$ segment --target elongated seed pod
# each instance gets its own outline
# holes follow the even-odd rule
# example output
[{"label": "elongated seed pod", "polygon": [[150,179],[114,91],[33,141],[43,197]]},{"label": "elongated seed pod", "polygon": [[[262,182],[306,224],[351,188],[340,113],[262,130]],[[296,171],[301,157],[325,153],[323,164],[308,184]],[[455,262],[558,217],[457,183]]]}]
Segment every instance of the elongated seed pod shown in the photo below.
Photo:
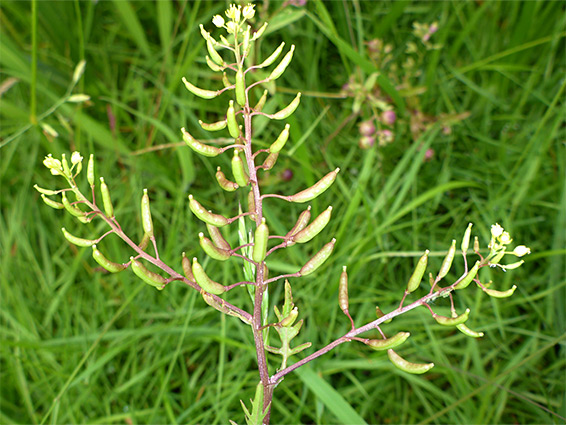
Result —
[{"label": "elongated seed pod", "polygon": [[227,242],[218,228],[214,226],[207,223],[206,226],[210,236],[215,245],[221,249],[229,251],[231,250],[231,245]]},{"label": "elongated seed pod", "polygon": [[306,227],[310,219],[311,215],[311,206],[309,205],[307,209],[302,212],[301,213],[298,218],[297,221],[293,227],[287,234],[285,237],[287,239],[291,236],[295,235]]},{"label": "elongated seed pod", "polygon": [[257,112],[261,112],[262,111],[267,99],[268,90],[264,90],[263,94],[262,95],[253,109]]},{"label": "elongated seed pod", "polygon": [[278,159],[279,153],[270,153],[266,158],[261,166],[264,171],[267,171],[272,169]]},{"label": "elongated seed pod", "polygon": [[289,135],[290,124],[286,124],[284,128],[278,137],[269,148],[270,153],[277,153],[281,151],[288,139]]},{"label": "elongated seed pod", "polygon": [[339,305],[344,314],[348,315],[349,304],[348,289],[348,282],[347,267],[343,265],[343,270],[340,277],[339,282],[339,290],[338,297]]},{"label": "elongated seed pod", "polygon": [[245,31],[244,32],[242,43],[242,55],[243,57],[247,57],[249,53],[250,45],[250,38],[251,28],[248,24],[247,27]]},{"label": "elongated seed pod", "polygon": [[239,318],[243,322],[251,326],[251,321],[250,321],[236,311],[232,310],[226,305],[225,301],[221,299],[220,301],[216,300],[211,294],[203,290],[201,292],[204,301],[210,306],[225,314],[235,317]]},{"label": "elongated seed pod", "polygon": [[93,257],[98,264],[108,271],[112,273],[117,273],[125,269],[126,267],[124,264],[116,263],[109,260],[98,250],[96,245],[92,245],[92,253]]},{"label": "elongated seed pod", "polygon": [[268,242],[269,233],[269,229],[266,223],[265,217],[263,217],[260,225],[256,228],[254,236],[254,243],[252,255],[252,259],[257,263],[264,261],[266,255]]},{"label": "elongated seed pod", "polygon": [[279,324],[280,327],[291,327],[295,322],[298,316],[298,308],[294,307],[291,311]]},{"label": "elongated seed pod", "polygon": [[211,37],[206,40],[207,48],[208,52],[212,60],[213,61],[218,65],[223,66],[224,62],[222,58],[215,48],[212,41]]},{"label": "elongated seed pod", "polygon": [[287,118],[291,115],[292,115],[299,105],[300,104],[301,92],[299,92],[289,105],[283,109],[279,111],[274,114],[268,116],[272,119],[282,120]]},{"label": "elongated seed pod", "polygon": [[452,240],[452,243],[445,258],[444,259],[439,271],[438,275],[439,279],[441,279],[445,277],[449,271],[451,267],[455,255],[456,247],[456,240]]},{"label": "elongated seed pod", "polygon": [[52,196],[55,195],[59,193],[59,191],[46,189],[39,187],[37,184],[33,187],[40,193],[48,196]]},{"label": "elongated seed pod", "polygon": [[196,283],[196,280],[192,272],[192,269],[191,262],[186,256],[185,252],[183,252],[182,255],[182,266],[185,277],[189,280]]},{"label": "elongated seed pod", "polygon": [[427,266],[429,250],[426,250],[417,263],[414,271],[409,280],[407,287],[407,292],[410,293],[414,292],[419,286],[421,282]]},{"label": "elongated seed pod", "polygon": [[461,251],[465,256],[469,247],[469,246],[471,234],[471,230],[473,225],[473,223],[469,223],[464,234],[461,245]]},{"label": "elongated seed pod", "polygon": [[62,202],[65,209],[72,215],[79,218],[84,218],[86,213],[78,208],[72,205],[71,204],[67,198],[65,192],[63,192],[62,195]]},{"label": "elongated seed pod", "polygon": [[146,249],[148,245],[150,240],[150,236],[148,233],[144,233],[142,239],[138,245],[142,250],[144,250]]},{"label": "elongated seed pod", "polygon": [[221,148],[204,144],[198,141],[189,133],[183,127],[181,130],[183,135],[183,139],[185,142],[191,149],[200,154],[207,157],[214,157],[218,155],[223,152]]},{"label": "elongated seed pod", "polygon": [[132,257],[130,257],[132,271],[137,276],[143,281],[148,284],[152,286],[157,288],[158,290],[162,290],[167,281],[164,277],[147,269],[141,262],[137,260]]},{"label": "elongated seed pod", "polygon": [[479,268],[480,262],[481,261],[477,261],[475,264],[465,277],[458,283],[454,286],[454,289],[458,290],[460,289],[464,289],[473,281],[477,274]]},{"label": "elongated seed pod", "polygon": [[471,309],[466,309],[466,311],[462,314],[458,316],[454,317],[448,317],[435,314],[433,314],[434,319],[440,324],[444,326],[455,326],[466,322],[469,316],[470,310]]},{"label": "elongated seed pod", "polygon": [[90,154],[88,163],[87,168],[87,180],[90,186],[93,187],[94,185],[95,180],[94,167],[94,155]]},{"label": "elongated seed pod", "polygon": [[230,99],[229,103],[229,107],[227,111],[227,126],[231,137],[235,138],[235,139],[239,137],[240,135],[240,130],[237,123],[235,113],[234,105],[234,101]]},{"label": "elongated seed pod", "polygon": [[460,324],[456,326],[457,329],[461,331],[464,335],[475,338],[480,338],[484,336],[484,332],[478,332],[474,331],[469,328],[464,324]]},{"label": "elongated seed pod", "polygon": [[269,66],[275,62],[275,61],[279,56],[282,51],[285,44],[285,42],[282,42],[269,57],[266,58],[263,62],[256,66],[258,68],[263,68]]},{"label": "elongated seed pod", "polygon": [[488,294],[490,296],[496,298],[506,298],[511,296],[515,291],[517,287],[518,286],[514,285],[509,290],[505,291],[499,291],[491,289],[486,288],[482,288],[484,292]]},{"label": "elongated seed pod", "polygon": [[199,242],[202,248],[205,252],[208,255],[212,258],[220,261],[224,261],[230,258],[230,252],[219,248],[208,238],[207,239],[201,231],[199,234]]},{"label": "elongated seed pod", "polygon": [[114,217],[114,212],[113,205],[111,200],[110,193],[108,187],[105,182],[103,177],[100,177],[100,190],[102,195],[103,205],[105,212],[106,216],[110,218]]},{"label": "elongated seed pod", "polygon": [[237,149],[235,149],[231,164],[232,166],[232,171],[234,178],[236,182],[240,187],[244,187],[248,185],[249,181],[249,176],[245,169],[244,164],[239,154],[241,152]]},{"label": "elongated seed pod", "polygon": [[214,214],[207,210],[197,201],[196,201],[192,195],[189,195],[189,206],[191,210],[197,218],[206,223],[214,226],[219,227],[225,226],[228,222],[227,218],[223,216],[218,214]]},{"label": "elongated seed pod", "polygon": [[504,257],[505,253],[505,251],[501,251],[492,258],[489,262],[490,266],[492,266],[498,264],[499,264],[500,260]]},{"label": "elongated seed pod", "polygon": [[246,102],[245,95],[245,78],[244,73],[242,69],[239,69],[236,74],[235,89],[236,99],[239,105],[244,106]]},{"label": "elongated seed pod", "polygon": [[64,174],[65,175],[69,177],[71,176],[71,173],[69,165],[65,154],[62,154],[62,156],[61,161]]},{"label": "elongated seed pod", "polygon": [[184,84],[188,91],[195,95],[204,99],[211,99],[216,97],[220,94],[220,90],[216,91],[202,89],[195,86],[188,82],[184,76],[182,80]]},{"label": "elongated seed pod", "polygon": [[287,200],[291,202],[302,203],[307,202],[317,197],[329,188],[335,180],[340,168],[337,168],[333,171],[332,171],[326,175],[319,181],[309,188],[288,197]]},{"label": "elongated seed pod", "polygon": [[301,276],[307,276],[315,271],[328,259],[332,252],[334,248],[336,240],[334,237],[330,242],[323,246],[323,248],[318,252],[300,269],[299,274]]},{"label": "elongated seed pod", "polygon": [[479,254],[480,246],[479,241],[477,236],[474,237],[474,242],[473,249],[476,254]]},{"label": "elongated seed pod", "polygon": [[434,363],[420,364],[410,362],[404,359],[391,349],[388,349],[388,356],[391,362],[399,369],[405,372],[413,374],[422,374],[428,371],[434,367]]},{"label": "elongated seed pod", "polygon": [[396,347],[402,344],[407,340],[410,335],[410,332],[399,332],[394,336],[390,338],[380,339],[370,339],[365,343],[375,350],[379,351],[391,349]]},{"label": "elongated seed pod", "polygon": [[218,131],[223,129],[226,128],[227,122],[226,120],[222,120],[212,123],[205,123],[201,120],[199,120],[199,123],[202,128],[207,131]]},{"label": "elongated seed pod", "polygon": [[280,77],[283,74],[287,67],[290,63],[292,59],[294,50],[295,50],[295,45],[292,45],[289,51],[283,58],[279,64],[273,70],[267,79],[269,81],[273,81]]},{"label": "elongated seed pod", "polygon": [[221,188],[229,192],[232,192],[239,188],[238,184],[227,179],[225,175],[221,170],[221,167],[217,167],[217,171],[215,175],[217,181]]},{"label": "elongated seed pod", "polygon": [[199,26],[200,28],[201,36],[205,39],[203,40],[207,41],[212,38],[209,32],[205,30],[204,26],[201,23]]},{"label": "elongated seed pod", "polygon": [[225,88],[234,88],[232,83],[229,80],[225,71],[224,73],[223,71],[222,82]]},{"label": "elongated seed pod", "polygon": [[55,209],[64,209],[65,207],[63,204],[53,200],[49,198],[43,194],[41,194],[41,197],[44,202],[49,206]]},{"label": "elongated seed pod", "polygon": [[296,233],[292,238],[294,242],[301,243],[305,243],[309,241],[319,234],[325,227],[328,223],[331,217],[332,210],[332,206],[330,206],[318,216],[306,227],[302,230]]},{"label": "elongated seed pod", "polygon": [[253,188],[250,188],[247,199],[248,208],[248,212],[251,214],[247,216],[253,221],[255,221],[255,210],[256,212],[255,205],[255,199],[253,191]]},{"label": "elongated seed pod", "polygon": [[212,71],[216,72],[220,72],[224,70],[225,68],[225,66],[220,66],[216,64],[213,60],[212,61],[208,55],[205,58],[207,64]]},{"label": "elongated seed pod", "polygon": [[268,22],[265,22],[260,29],[259,29],[255,32],[254,33],[252,37],[252,41],[256,40],[262,36],[266,29],[268,25]]},{"label": "elongated seed pod", "polygon": [[94,245],[96,242],[96,240],[90,240],[77,237],[71,234],[63,227],[62,229],[61,229],[63,233],[65,238],[71,243],[78,246],[84,247],[88,247]]},{"label": "elongated seed pod", "polygon": [[150,202],[148,193],[147,189],[144,189],[144,193],[142,197],[141,204],[141,208],[142,224],[144,232],[148,234],[150,237],[153,236],[153,224],[150,207]]},{"label": "elongated seed pod", "polygon": [[[376,306],[376,315],[378,319],[379,319],[385,316],[385,312],[384,314],[382,310],[381,310],[379,306]],[[393,319],[388,319],[383,322],[384,323],[386,324],[391,322],[392,320]]]},{"label": "elongated seed pod", "polygon": [[196,281],[203,290],[214,295],[219,295],[225,292],[226,288],[221,284],[212,280],[208,276],[205,272],[203,268],[198,262],[197,257],[193,258],[192,271]]}]

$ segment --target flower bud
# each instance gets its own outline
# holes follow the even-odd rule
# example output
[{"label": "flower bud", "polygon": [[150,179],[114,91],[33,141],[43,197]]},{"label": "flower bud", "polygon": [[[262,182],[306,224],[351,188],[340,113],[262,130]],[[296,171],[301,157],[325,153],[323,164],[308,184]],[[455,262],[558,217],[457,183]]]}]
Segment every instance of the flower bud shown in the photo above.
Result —
[{"label": "flower bud", "polygon": [[530,254],[531,252],[530,248],[529,248],[524,245],[520,245],[516,247],[515,248],[512,252],[512,254],[516,256],[521,257],[525,255]]},{"label": "flower bud", "polygon": [[391,126],[395,123],[396,119],[396,115],[394,111],[392,110],[387,110],[383,112],[381,117],[384,124]]},{"label": "flower bud", "polygon": [[347,267],[343,265],[343,270],[340,277],[339,284],[339,293],[338,295],[339,305],[344,314],[348,315],[349,306],[348,287],[348,282]]}]

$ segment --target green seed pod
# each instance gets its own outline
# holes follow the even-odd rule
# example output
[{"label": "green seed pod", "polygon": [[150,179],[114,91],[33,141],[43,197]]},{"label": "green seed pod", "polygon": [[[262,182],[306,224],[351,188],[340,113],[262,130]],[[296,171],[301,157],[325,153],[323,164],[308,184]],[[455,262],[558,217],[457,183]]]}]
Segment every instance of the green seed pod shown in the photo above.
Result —
[{"label": "green seed pod", "polygon": [[317,197],[329,188],[335,180],[340,168],[337,168],[333,171],[332,171],[326,175],[319,181],[309,188],[288,197],[287,200],[291,202],[302,203],[307,202]]},{"label": "green seed pod", "polygon": [[291,236],[295,235],[306,227],[310,219],[311,215],[311,206],[309,205],[307,209],[302,212],[301,213],[298,218],[297,221],[293,227],[287,234],[287,235],[284,237],[288,239]]},{"label": "green seed pod", "polygon": [[207,48],[209,54],[211,59],[218,65],[223,66],[224,62],[222,58],[215,48],[212,41],[211,37],[206,40]]},{"label": "green seed pod", "polygon": [[225,292],[226,288],[221,284],[210,279],[205,272],[203,268],[198,262],[197,257],[193,258],[192,271],[197,283],[198,283],[203,290],[214,295],[219,295]]},{"label": "green seed pod", "polygon": [[239,155],[240,151],[237,149],[235,149],[231,164],[232,164],[232,172],[236,182],[240,187],[246,187],[249,183],[249,176],[245,169],[244,164],[242,160]]},{"label": "green seed pod", "polygon": [[475,338],[479,338],[484,336],[484,332],[478,332],[474,331],[469,328],[464,324],[460,324],[456,326],[458,330],[459,330],[464,334],[467,336]]},{"label": "green seed pod", "polygon": [[204,144],[198,141],[189,133],[183,127],[181,130],[183,134],[183,139],[188,146],[196,152],[204,156],[209,157],[214,157],[218,155],[223,152],[221,148],[216,147]]},{"label": "green seed pod", "polygon": [[212,38],[210,34],[210,33],[205,30],[203,25],[201,24],[199,25],[200,29],[201,35],[204,39],[206,41],[207,41]]},{"label": "green seed pod", "polygon": [[199,242],[202,248],[205,252],[208,255],[212,258],[220,261],[224,261],[230,258],[230,252],[219,248],[209,239],[205,237],[202,231],[199,235]]},{"label": "green seed pod", "polygon": [[98,264],[108,271],[112,273],[117,273],[125,269],[126,267],[124,264],[116,263],[109,260],[98,250],[96,245],[92,245],[92,253],[93,257]]},{"label": "green seed pod", "polygon": [[203,290],[201,292],[203,299],[208,305],[225,314],[239,318],[243,322],[249,325],[251,325],[250,321],[236,311],[234,311],[228,308],[224,300],[217,301],[211,294]]},{"label": "green seed pod", "polygon": [[212,123],[205,123],[201,120],[199,120],[199,123],[204,130],[209,131],[218,131],[223,129],[226,128],[227,122],[226,120],[223,120]]},{"label": "green seed pod", "polygon": [[250,45],[250,36],[251,28],[248,24],[247,27],[243,35],[242,46],[242,55],[243,57],[247,57],[249,53]]},{"label": "green seed pod", "polygon": [[95,178],[94,169],[94,155],[90,153],[89,160],[87,167],[87,179],[90,186],[93,187],[94,185]]},{"label": "green seed pod", "polygon": [[233,84],[230,82],[227,76],[226,72],[223,72],[222,81],[225,88],[229,88],[232,87],[233,89]]},{"label": "green seed pod", "polygon": [[206,226],[211,237],[211,238],[215,245],[221,249],[230,251],[231,247],[229,243],[225,240],[222,234],[218,228],[207,223]]},{"label": "green seed pod", "polygon": [[137,260],[132,257],[130,257],[132,271],[137,276],[143,281],[148,284],[152,286],[157,288],[158,290],[162,290],[167,281],[164,277],[147,269],[141,262]]},{"label": "green seed pod", "polygon": [[332,252],[334,248],[336,239],[334,238],[328,243],[318,252],[300,269],[299,274],[301,276],[307,276],[315,271],[328,259]]},{"label": "green seed pod", "polygon": [[261,166],[264,171],[267,171],[272,169],[278,159],[279,153],[270,153],[266,158]]},{"label": "green seed pod", "polygon": [[39,187],[37,184],[33,187],[40,193],[48,196],[52,196],[55,195],[59,193],[59,191],[46,189]]},{"label": "green seed pod", "polygon": [[280,327],[291,327],[295,322],[298,316],[298,308],[294,307],[291,311],[279,324]]},{"label": "green seed pod", "polygon": [[262,63],[256,66],[258,68],[263,68],[269,66],[275,62],[275,61],[279,56],[282,51],[285,44],[285,42],[282,42],[269,57],[265,59]]},{"label": "green seed pod", "polygon": [[439,279],[441,279],[445,277],[449,271],[451,267],[455,255],[456,247],[456,240],[452,240],[452,243],[446,256],[444,259],[438,274]]},{"label": "green seed pod", "polygon": [[[382,311],[377,305],[376,307],[376,315],[378,319],[379,319],[385,316],[385,315]],[[386,324],[391,322],[392,320],[393,319],[388,319],[383,322],[384,323]]]},{"label": "green seed pod", "polygon": [[138,245],[142,250],[145,250],[147,247],[149,243],[150,239],[150,235],[146,233],[145,232],[142,238],[142,239]]},{"label": "green seed pod", "polygon": [[280,77],[283,74],[287,67],[290,63],[292,59],[294,50],[295,50],[295,45],[292,45],[291,48],[281,61],[271,73],[267,79],[269,81],[273,81]]},{"label": "green seed pod", "polygon": [[479,254],[480,247],[478,238],[476,235],[474,238],[474,248],[473,248],[475,253],[478,254]]},{"label": "green seed pod", "polygon": [[466,311],[462,314],[458,316],[454,317],[448,317],[435,314],[433,314],[434,319],[440,324],[444,326],[455,326],[461,324],[462,324],[467,321],[468,317],[469,317],[470,309],[466,309]]},{"label": "green seed pod", "polygon": [[287,118],[294,113],[297,108],[300,104],[301,92],[299,92],[289,105],[283,109],[274,114],[268,116],[272,119],[282,120]]},{"label": "green seed pod", "polygon": [[64,191],[62,194],[62,200],[64,208],[72,215],[79,218],[85,218],[86,213],[78,208],[72,205],[71,204],[68,200]]},{"label": "green seed pod", "polygon": [[196,283],[195,277],[194,276],[192,272],[192,268],[190,260],[187,258],[185,252],[183,252],[182,255],[182,267],[186,278],[191,281]]},{"label": "green seed pod", "polygon": [[424,255],[420,258],[416,266],[414,271],[409,280],[407,287],[407,292],[410,293],[414,292],[419,286],[427,266],[429,250],[426,250]]},{"label": "green seed pod", "polygon": [[306,227],[302,230],[296,233],[292,238],[294,242],[301,243],[305,243],[309,241],[319,234],[325,227],[328,223],[331,217],[332,210],[332,206],[330,206],[318,216]]},{"label": "green seed pod", "polygon": [[61,209],[65,208],[63,204],[55,201],[47,197],[43,194],[41,194],[41,197],[46,204],[52,208],[57,209]]},{"label": "green seed pod", "polygon": [[348,284],[347,267],[343,265],[343,270],[340,277],[339,284],[339,293],[338,295],[339,305],[344,314],[348,315],[349,304],[348,289]]},{"label": "green seed pod", "polygon": [[78,246],[84,247],[88,247],[94,245],[96,242],[96,240],[90,240],[77,237],[71,234],[63,227],[62,229],[61,229],[63,233],[65,238],[71,243]]},{"label": "green seed pod", "polygon": [[257,112],[261,112],[262,111],[267,99],[268,90],[264,90],[263,94],[262,95],[253,109]]},{"label": "green seed pod", "polygon": [[517,287],[518,286],[514,285],[509,290],[505,291],[499,291],[491,289],[485,288],[486,289],[481,288],[490,296],[496,298],[506,298],[511,296],[515,291]]},{"label": "green seed pod", "polygon": [[220,66],[213,62],[215,61],[211,60],[209,56],[205,56],[206,62],[210,69],[215,72],[220,72],[224,70],[225,68],[224,66]]},{"label": "green seed pod", "polygon": [[463,240],[462,238],[461,249],[463,254],[466,255],[469,246],[471,234],[471,230],[473,225],[473,223],[469,223],[464,235]]},{"label": "green seed pod", "polygon": [[106,216],[110,218],[114,217],[114,213],[113,206],[110,196],[110,193],[108,187],[105,182],[103,177],[100,177],[100,183],[101,181],[100,189],[102,196],[103,204]]},{"label": "green seed pod", "polygon": [[202,89],[195,86],[188,82],[184,76],[182,80],[184,84],[188,91],[195,95],[204,99],[211,99],[217,97],[220,93],[220,91],[214,91]]},{"label": "green seed pod", "polygon": [[250,189],[247,200],[248,202],[248,212],[250,212],[249,218],[253,221],[255,221],[255,210],[256,212],[255,205],[255,199],[253,191],[253,189]]},{"label": "green seed pod", "polygon": [[214,214],[209,211],[205,210],[203,206],[197,201],[196,201],[192,195],[189,195],[189,206],[191,210],[195,215],[199,219],[204,222],[217,227],[221,227],[228,224],[228,219],[223,216],[218,214]]},{"label": "green seed pod", "polygon": [[375,350],[379,351],[391,349],[396,347],[400,345],[406,341],[410,335],[410,332],[399,332],[394,336],[390,338],[380,339],[370,339],[365,343]]},{"label": "green seed pod", "polygon": [[62,158],[61,159],[64,176],[71,177],[71,173],[69,165],[65,154],[62,154]]},{"label": "green seed pod", "polygon": [[144,189],[144,193],[142,197],[141,204],[141,208],[142,224],[144,232],[148,234],[150,237],[153,236],[153,225],[151,213],[150,208],[150,203],[148,194],[147,189]]},{"label": "green seed pod", "polygon": [[240,130],[237,123],[235,113],[234,105],[234,101],[230,99],[229,103],[229,107],[227,111],[227,124],[230,135],[232,137],[236,139],[240,136]]},{"label": "green seed pod", "polygon": [[285,127],[280,134],[276,140],[270,147],[269,149],[270,153],[277,153],[281,151],[288,139],[289,135],[289,131],[290,125],[286,123]]},{"label": "green seed pod", "polygon": [[254,33],[251,40],[254,41],[256,40],[263,35],[264,32],[268,25],[268,22],[265,22],[260,29],[255,32]]},{"label": "green seed pod", "polygon": [[477,261],[475,264],[465,277],[458,283],[454,286],[454,289],[458,290],[460,289],[464,289],[473,281],[477,274],[479,268],[480,262],[481,261]]},{"label": "green seed pod", "polygon": [[242,69],[239,69],[236,74],[235,91],[236,95],[236,99],[239,105],[243,106],[246,104],[245,87],[245,78],[244,73]]},{"label": "green seed pod", "polygon": [[215,175],[218,182],[221,188],[229,192],[231,192],[235,191],[239,187],[237,183],[231,181],[226,178],[224,173],[221,171],[221,167],[217,167],[217,171]]},{"label": "green seed pod", "polygon": [[265,217],[263,217],[260,225],[256,228],[254,238],[254,243],[252,257],[253,261],[257,263],[264,261],[266,255],[268,242],[269,232],[268,225],[267,227]]},{"label": "green seed pod", "polygon": [[401,357],[396,352],[389,348],[388,352],[388,356],[391,362],[399,369],[405,372],[413,374],[422,374],[428,371],[434,367],[434,363],[420,364],[409,362]]}]

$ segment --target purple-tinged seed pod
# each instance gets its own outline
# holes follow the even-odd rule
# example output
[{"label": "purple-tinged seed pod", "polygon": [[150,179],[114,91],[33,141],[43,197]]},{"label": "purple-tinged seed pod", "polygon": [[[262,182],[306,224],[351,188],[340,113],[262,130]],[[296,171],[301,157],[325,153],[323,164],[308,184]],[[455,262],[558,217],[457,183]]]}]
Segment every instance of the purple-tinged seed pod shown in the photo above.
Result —
[{"label": "purple-tinged seed pod", "polygon": [[245,78],[244,73],[242,69],[239,69],[236,74],[235,91],[236,95],[236,99],[239,105],[243,106],[246,104],[245,87]]},{"label": "purple-tinged seed pod", "polygon": [[296,96],[291,102],[288,106],[277,112],[267,116],[272,119],[282,120],[287,118],[295,112],[300,103],[300,99],[302,94],[301,92],[298,92]]},{"label": "purple-tinged seed pod", "polygon": [[422,364],[413,363],[408,361],[399,356],[394,350],[390,349],[388,351],[388,356],[391,362],[399,369],[405,372],[413,374],[422,374],[428,371],[434,367],[434,363]]},{"label": "purple-tinged seed pod", "polygon": [[202,89],[195,86],[188,82],[184,76],[182,80],[184,84],[188,91],[195,95],[204,99],[211,99],[217,97],[220,93],[220,91],[214,91]]},{"label": "purple-tinged seed pod", "polygon": [[464,289],[472,282],[477,274],[479,268],[480,262],[481,261],[477,261],[470,271],[468,273],[461,281],[457,283],[454,287],[455,290]]},{"label": "purple-tinged seed pod", "polygon": [[232,166],[232,172],[236,182],[240,187],[246,187],[249,183],[249,175],[245,169],[244,164],[240,156],[240,151],[237,149],[235,149],[231,164]]},{"label": "purple-tinged seed pod", "polygon": [[270,153],[266,158],[261,166],[264,171],[268,171],[272,169],[276,162],[278,158],[279,154],[279,152],[275,153]]},{"label": "purple-tinged seed pod", "polygon": [[264,90],[263,94],[262,95],[253,109],[257,112],[261,112],[262,111],[267,99],[268,90]]},{"label": "purple-tinged seed pod", "polygon": [[410,332],[399,332],[394,336],[390,338],[380,339],[371,339],[366,342],[366,344],[375,350],[379,351],[391,349],[396,347],[402,344],[407,340],[410,335]]},{"label": "purple-tinged seed pod", "polygon": [[445,277],[449,271],[451,267],[455,255],[456,247],[456,240],[452,240],[451,246],[446,256],[443,261],[438,274],[438,278],[441,279]]},{"label": "purple-tinged seed pod", "polygon": [[328,259],[332,252],[334,248],[336,240],[334,237],[330,242],[323,246],[323,248],[318,252],[300,269],[299,274],[301,276],[307,276],[315,271]]},{"label": "purple-tinged seed pod", "polygon": [[144,193],[142,197],[141,204],[141,210],[142,224],[144,232],[150,236],[153,236],[153,224],[150,207],[150,202],[148,193],[147,189],[144,189]]},{"label": "purple-tinged seed pod", "polygon": [[250,321],[236,311],[231,310],[222,299],[219,301],[216,299],[209,293],[201,289],[201,294],[205,302],[210,306],[223,313],[231,316],[236,317],[246,324],[251,325]]},{"label": "purple-tinged seed pod", "polygon": [[182,255],[182,266],[185,277],[189,280],[196,283],[196,281],[192,271],[191,261],[187,258],[185,252],[183,252]]},{"label": "purple-tinged seed pod", "polygon": [[183,139],[185,142],[191,149],[200,154],[207,157],[214,157],[218,155],[223,152],[221,148],[204,144],[198,141],[189,133],[183,127],[181,130],[183,135]]},{"label": "purple-tinged seed pod", "polygon": [[466,309],[466,311],[462,314],[455,317],[448,317],[435,314],[433,314],[433,318],[440,324],[444,326],[454,326],[462,324],[468,320],[470,309]]},{"label": "purple-tinged seed pod", "polygon": [[225,174],[221,171],[221,167],[219,166],[215,175],[216,178],[221,188],[229,192],[232,192],[239,188],[238,184],[229,180],[225,177]]},{"label": "purple-tinged seed pod", "polygon": [[[379,306],[376,306],[376,315],[378,319],[379,319],[385,316],[385,312],[384,314],[382,310],[381,310]],[[383,322],[384,323],[386,324],[391,322],[392,320],[393,319],[388,319]]]},{"label": "purple-tinged seed pod", "polygon": [[205,272],[203,268],[198,262],[197,258],[194,256],[192,266],[192,271],[196,281],[203,290],[214,295],[219,295],[225,292],[226,288],[221,284],[212,280],[208,276]]},{"label": "purple-tinged seed pod", "polygon": [[290,63],[292,59],[294,50],[295,50],[295,45],[292,45],[289,51],[283,58],[279,64],[273,70],[267,79],[269,81],[273,81],[280,77],[283,74],[287,67]]},{"label": "purple-tinged seed pod", "polygon": [[287,200],[291,202],[302,203],[307,202],[317,197],[329,188],[335,180],[340,168],[337,168],[333,171],[332,171],[326,175],[319,181],[309,188],[288,197]]},{"label": "purple-tinged seed pod", "polygon": [[218,214],[214,214],[207,210],[197,201],[196,201],[192,195],[189,195],[189,207],[194,214],[202,221],[217,227],[221,227],[228,224],[228,219],[223,216]]},{"label": "purple-tinged seed pod", "polygon": [[255,221],[255,210],[256,212],[255,203],[255,199],[253,191],[253,189],[250,189],[247,199],[248,207],[248,211],[250,214],[248,217],[253,221]]},{"label": "purple-tinged seed pod", "polygon": [[301,213],[298,218],[297,221],[293,227],[287,234],[285,237],[287,239],[292,236],[296,234],[302,230],[306,227],[310,219],[311,215],[311,206],[309,205],[307,209],[302,212]]},{"label": "purple-tinged seed pod", "polygon": [[205,252],[210,257],[219,261],[227,261],[230,257],[230,252],[219,248],[208,238],[207,239],[201,231],[199,234],[199,242],[202,248]]},{"label": "purple-tinged seed pod", "polygon": [[205,123],[201,120],[199,120],[199,123],[202,128],[207,131],[218,131],[223,129],[226,128],[227,122],[226,120],[222,120],[212,123]]},{"label": "purple-tinged seed pod", "polygon": [[339,305],[344,314],[348,315],[349,306],[348,287],[348,282],[347,267],[343,265],[343,270],[340,277],[339,282],[339,293],[338,295]]},{"label": "purple-tinged seed pod", "polygon": [[419,287],[421,282],[427,266],[429,250],[426,250],[417,263],[414,271],[409,280],[407,287],[407,292],[410,293],[414,292]]},{"label": "purple-tinged seed pod", "polygon": [[116,263],[109,260],[98,250],[96,245],[92,245],[92,253],[93,257],[98,264],[108,271],[112,273],[117,273],[125,269],[126,267],[124,264]]},{"label": "purple-tinged seed pod", "polygon": [[292,238],[294,242],[301,243],[305,243],[311,240],[321,232],[325,228],[329,221],[331,217],[332,210],[332,206],[330,206],[313,220],[310,224],[300,231],[295,234]]},{"label": "purple-tinged seed pod", "polygon": [[234,106],[234,101],[230,99],[229,103],[229,107],[227,111],[227,126],[231,137],[235,138],[236,140],[240,135],[240,130],[236,120],[236,118]]},{"label": "purple-tinged seed pod", "polygon": [[206,226],[212,240],[216,246],[224,250],[230,251],[232,249],[231,248],[230,244],[226,241],[221,232],[218,228],[214,226],[207,223]]},{"label": "purple-tinged seed pod", "polygon": [[66,207],[61,203],[57,202],[49,198],[43,194],[41,194],[41,197],[44,202],[49,206],[52,208],[57,209],[63,209]]},{"label": "purple-tinged seed pod", "polygon": [[150,235],[146,233],[145,232],[142,238],[142,239],[138,245],[142,250],[145,250],[147,247],[149,243],[150,239]]},{"label": "purple-tinged seed pod", "polygon": [[137,260],[130,256],[131,268],[135,275],[139,277],[142,281],[154,287],[161,291],[168,281],[164,277],[147,269],[141,262]]},{"label": "purple-tinged seed pod", "polygon": [[269,57],[266,58],[263,62],[256,66],[256,68],[263,68],[269,66],[275,62],[275,61],[279,56],[282,51],[285,44],[285,42],[282,42]]}]

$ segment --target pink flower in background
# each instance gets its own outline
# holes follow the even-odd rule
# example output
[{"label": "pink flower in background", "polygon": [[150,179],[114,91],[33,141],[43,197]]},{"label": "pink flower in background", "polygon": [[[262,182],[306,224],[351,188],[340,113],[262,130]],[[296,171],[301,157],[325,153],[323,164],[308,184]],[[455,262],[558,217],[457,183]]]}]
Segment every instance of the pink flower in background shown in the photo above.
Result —
[{"label": "pink flower in background", "polygon": [[395,111],[391,110],[387,110],[382,113],[382,121],[387,125],[391,126],[395,123],[396,119],[396,115]]}]

